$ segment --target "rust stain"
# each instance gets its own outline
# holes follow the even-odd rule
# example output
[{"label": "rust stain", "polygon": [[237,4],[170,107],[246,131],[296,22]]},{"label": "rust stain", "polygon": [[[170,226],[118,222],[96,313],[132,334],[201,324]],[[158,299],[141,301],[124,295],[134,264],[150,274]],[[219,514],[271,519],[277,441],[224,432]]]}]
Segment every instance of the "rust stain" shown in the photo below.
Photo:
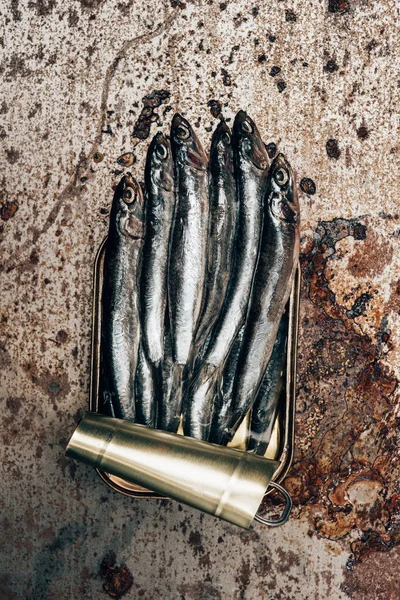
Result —
[{"label": "rust stain", "polygon": [[357,246],[353,255],[349,256],[349,271],[356,277],[362,279],[381,273],[392,260],[394,252],[393,245],[381,237],[375,232],[371,230],[365,240],[364,244]]},{"label": "rust stain", "polygon": [[316,192],[316,185],[314,181],[310,178],[303,178],[300,182],[300,187],[303,192],[309,195],[314,195]]},{"label": "rust stain", "polygon": [[3,204],[0,210],[0,214],[2,221],[6,221],[14,217],[19,208],[18,204],[15,202],[5,202],[7,203]]},{"label": "rust stain", "polygon": [[118,599],[121,598],[131,590],[134,580],[132,575],[126,565],[115,566],[115,559],[111,559],[111,563],[106,559],[104,559],[101,565],[101,575],[104,580],[103,589],[110,597]]},{"label": "rust stain", "polygon": [[133,165],[136,160],[135,155],[131,152],[129,152],[122,155],[118,158],[116,162],[124,168]]},{"label": "rust stain", "polygon": [[149,137],[150,133],[151,124],[158,119],[158,115],[154,110],[167,102],[170,97],[170,92],[166,90],[155,90],[144,97],[142,101],[143,103],[143,108],[134,126],[132,137],[141,140],[147,139]]},{"label": "rust stain", "polygon": [[299,355],[299,379],[297,409],[297,443],[295,463],[285,483],[300,511],[309,521],[312,528],[321,536],[331,539],[343,538],[354,528],[373,531],[367,539],[361,538],[351,549],[359,561],[368,545],[385,550],[398,543],[400,518],[398,495],[395,491],[399,477],[399,467],[392,462],[398,450],[396,432],[399,425],[394,413],[395,395],[399,382],[382,359],[379,343],[360,332],[346,307],[340,305],[330,287],[329,262],[335,259],[337,242],[349,236],[360,242],[357,252],[361,257],[373,251],[378,241],[370,241],[367,226],[359,219],[335,219],[328,222],[320,222],[310,242],[306,243],[301,258],[304,279],[302,293],[302,337]]}]

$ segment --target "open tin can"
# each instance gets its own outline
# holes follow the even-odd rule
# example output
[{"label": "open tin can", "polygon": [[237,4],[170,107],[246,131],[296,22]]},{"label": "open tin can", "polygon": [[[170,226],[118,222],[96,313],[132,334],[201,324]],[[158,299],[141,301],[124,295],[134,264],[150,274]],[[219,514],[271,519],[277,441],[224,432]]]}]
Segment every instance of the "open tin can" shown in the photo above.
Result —
[{"label": "open tin can", "polygon": [[[299,265],[294,278],[292,289],[287,308],[289,312],[289,321],[286,364],[286,382],[283,387],[282,396],[279,401],[279,406],[270,441],[264,456],[269,459],[276,461],[278,465],[272,477],[271,482],[266,494],[270,493],[274,487],[284,493],[280,485],[289,470],[293,458],[294,448],[294,425],[296,382],[296,366],[299,312],[300,285],[301,273]],[[89,411],[99,413],[101,338],[101,321],[104,262],[106,243],[106,238],[101,244],[95,259],[94,271],[91,359],[90,402]],[[165,498],[156,493],[101,470],[97,469],[100,476],[109,486],[120,493],[137,498]],[[248,427],[249,415],[246,416],[229,446],[236,449],[245,450],[246,438]],[[268,524],[281,524],[282,519],[275,522],[268,522]],[[286,492],[285,496],[288,505],[290,498]],[[181,427],[178,432],[183,434]],[[263,521],[262,517],[257,519]]]}]

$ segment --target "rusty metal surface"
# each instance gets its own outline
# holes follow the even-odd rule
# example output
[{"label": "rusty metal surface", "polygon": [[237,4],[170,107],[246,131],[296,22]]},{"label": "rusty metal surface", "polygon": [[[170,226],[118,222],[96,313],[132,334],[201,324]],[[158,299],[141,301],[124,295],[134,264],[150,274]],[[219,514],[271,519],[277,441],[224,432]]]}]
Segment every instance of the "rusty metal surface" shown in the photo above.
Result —
[{"label": "rusty metal surface", "polygon": [[[7,600],[79,599],[112,597],[185,600],[278,598],[353,600],[400,598],[400,513],[398,420],[400,260],[399,160],[398,5],[395,1],[346,0],[246,2],[189,1],[71,0],[39,0],[27,3],[11,0],[0,7],[4,25],[1,49],[2,97],[0,104],[1,170],[1,294],[0,339],[2,491],[0,495],[1,598]],[[88,402],[92,265],[97,247],[105,235],[112,188],[125,166],[141,174],[146,139],[160,127],[166,131],[172,112],[180,109],[196,126],[205,144],[220,112],[230,119],[239,108],[247,109],[258,124],[272,155],[276,147],[287,153],[301,183],[303,289],[298,381],[297,452],[287,483],[297,504],[291,522],[276,531],[256,525],[248,533],[168,501],[132,500],[110,491],[90,469],[63,458],[66,443]]]}]

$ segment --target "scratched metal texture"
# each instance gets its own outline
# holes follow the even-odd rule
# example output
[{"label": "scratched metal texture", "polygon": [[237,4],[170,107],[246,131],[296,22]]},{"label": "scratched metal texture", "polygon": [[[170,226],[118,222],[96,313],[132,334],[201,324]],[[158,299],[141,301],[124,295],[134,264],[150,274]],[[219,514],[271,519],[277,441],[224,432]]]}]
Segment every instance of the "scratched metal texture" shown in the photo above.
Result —
[{"label": "scratched metal texture", "polygon": [[[400,220],[399,191],[399,4],[393,0],[310,0],[231,1],[33,0],[5,0],[0,4],[2,97],[0,101],[1,172],[0,337],[1,391],[0,594],[1,600],[98,599],[110,597],[149,600],[276,599],[383,600],[400,598],[399,381]],[[286,483],[296,501],[293,516],[285,526],[275,531],[256,524],[247,532],[169,501],[131,500],[108,489],[90,468],[64,458],[65,444],[88,404],[92,267],[96,250],[105,234],[113,189],[123,169],[116,161],[122,153],[133,152],[137,160],[130,170],[142,180],[144,151],[150,136],[160,129],[167,133],[171,117],[177,109],[193,122],[206,145],[220,110],[230,123],[238,108],[246,109],[257,123],[266,143],[274,142],[290,160],[306,192],[301,191],[303,277],[298,382],[296,458]]]}]

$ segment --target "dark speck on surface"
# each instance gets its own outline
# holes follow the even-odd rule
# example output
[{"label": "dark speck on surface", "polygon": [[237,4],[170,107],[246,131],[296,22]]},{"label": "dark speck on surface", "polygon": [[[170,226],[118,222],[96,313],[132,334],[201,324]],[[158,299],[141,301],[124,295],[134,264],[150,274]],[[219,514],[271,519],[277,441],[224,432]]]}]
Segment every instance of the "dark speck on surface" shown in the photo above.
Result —
[{"label": "dark speck on surface", "polygon": [[270,35],[269,34],[268,39],[271,43],[274,43],[276,40],[276,36],[272,35]]},{"label": "dark speck on surface", "polygon": [[270,76],[274,77],[279,73],[281,72],[281,68],[278,66],[273,66],[270,71]]},{"label": "dark speck on surface", "polygon": [[263,54],[259,55],[257,60],[258,60],[259,63],[263,63],[266,62],[266,56],[263,52]]},{"label": "dark speck on surface", "polygon": [[282,80],[281,80],[277,82],[277,86],[280,93],[284,91],[287,86],[285,82]]},{"label": "dark speck on surface", "polygon": [[226,70],[222,68],[221,71],[221,72],[223,79],[223,83],[225,86],[229,86],[232,85],[232,79],[230,75]]},{"label": "dark speck on surface", "polygon": [[336,13],[343,14],[348,13],[350,9],[349,1],[347,0],[329,0],[328,5],[328,11],[332,13]]},{"label": "dark speck on surface", "polygon": [[300,182],[300,187],[303,192],[309,195],[312,195],[316,193],[316,185],[314,181],[312,179],[308,178],[303,178]]},{"label": "dark speck on surface", "polygon": [[360,126],[357,130],[357,137],[362,140],[364,140],[368,138],[369,136],[369,132],[366,126]]},{"label": "dark speck on surface", "polygon": [[222,11],[226,10],[227,6],[227,4],[225,3],[220,3],[219,7],[221,11]]},{"label": "dark speck on surface", "polygon": [[332,73],[338,70],[339,68],[335,60],[331,59],[332,60],[328,60],[324,67],[324,71],[330,73]]},{"label": "dark speck on surface", "polygon": [[99,152],[95,152],[93,155],[93,158],[94,162],[98,163],[102,161],[104,158],[104,154],[103,154]]},{"label": "dark speck on surface", "polygon": [[371,300],[372,296],[370,293],[367,292],[362,294],[357,298],[353,304],[352,308],[346,313],[349,318],[355,318],[361,315],[366,311],[367,307],[367,303]]},{"label": "dark speck on surface", "polygon": [[170,0],[172,9],[173,8],[178,8],[184,10],[182,9],[186,8],[186,3],[185,3],[180,0]]},{"label": "dark speck on surface", "polygon": [[328,157],[338,160],[341,154],[341,151],[339,147],[338,142],[336,139],[330,138],[326,143],[326,149]]},{"label": "dark speck on surface", "polygon": [[7,159],[10,164],[14,164],[18,161],[20,154],[21,153],[17,150],[13,148],[11,148],[5,151]]},{"label": "dark speck on surface", "polygon": [[269,158],[274,158],[277,152],[277,145],[273,142],[272,142],[265,145]]},{"label": "dark speck on surface", "polygon": [[293,10],[287,9],[285,12],[285,20],[288,22],[293,22],[297,21],[297,17]]},{"label": "dark speck on surface", "polygon": [[222,107],[221,102],[215,99],[211,99],[207,104],[213,117],[215,118],[222,117]]}]

